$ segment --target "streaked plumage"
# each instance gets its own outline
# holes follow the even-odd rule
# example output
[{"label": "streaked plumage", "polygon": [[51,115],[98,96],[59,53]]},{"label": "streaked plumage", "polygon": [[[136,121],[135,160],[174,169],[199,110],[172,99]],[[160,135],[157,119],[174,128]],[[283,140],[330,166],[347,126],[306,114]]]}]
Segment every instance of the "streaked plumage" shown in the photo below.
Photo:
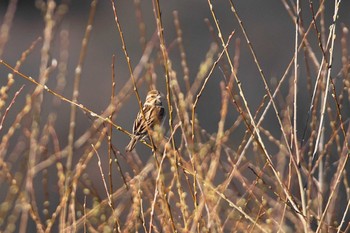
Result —
[{"label": "streaked plumage", "polygon": [[161,99],[161,93],[156,90],[152,90],[148,92],[143,108],[143,110],[145,117],[144,119],[141,111],[139,111],[133,125],[133,135],[131,138],[130,142],[125,149],[128,151],[132,151],[136,145],[137,141],[144,139],[148,135],[147,130],[147,125],[152,131],[155,125],[161,124],[164,119],[165,113],[164,107],[163,107]]}]

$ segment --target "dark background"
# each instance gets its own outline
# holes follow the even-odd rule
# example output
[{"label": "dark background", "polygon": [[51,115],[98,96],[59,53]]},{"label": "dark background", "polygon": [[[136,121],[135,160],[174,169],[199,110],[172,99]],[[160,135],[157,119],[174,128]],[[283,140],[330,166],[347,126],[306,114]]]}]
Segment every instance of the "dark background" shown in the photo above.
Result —
[{"label": "dark background", "polygon": [[[130,77],[116,26],[110,0],[99,1],[82,73],[80,88],[79,102],[99,114],[109,105],[111,89],[111,65],[112,55],[116,55],[116,93]],[[294,53],[295,29],[294,23],[280,1],[253,0],[235,1],[238,13],[243,21],[262,68],[268,80],[281,78]],[[194,80],[199,68],[200,63],[204,60],[213,38],[204,20],[206,17],[214,25],[207,1],[191,0],[178,0],[174,1],[160,1],[161,7],[165,38],[168,45],[173,42],[176,37],[172,11],[177,10],[179,15],[190,74],[190,79]],[[233,30],[236,32],[229,48],[232,56],[234,51],[234,39],[241,38],[241,52],[238,76],[241,81],[251,112],[255,112],[265,93],[264,86],[238,23],[230,9],[229,1],[214,1],[214,9],[218,17],[225,40]],[[1,58],[13,66],[20,57],[22,52],[26,50],[34,40],[43,34],[44,24],[43,15],[35,6],[35,1],[19,0],[17,9],[10,32],[9,39]],[[90,1],[76,0],[71,3],[69,10],[58,28],[69,30],[69,58],[67,82],[63,95],[70,99],[72,94],[74,71],[78,61],[82,41],[88,18]],[[220,112],[221,96],[218,83],[224,79],[222,74],[217,68],[199,102],[197,110],[198,117],[209,133],[216,132]],[[133,1],[117,1],[116,4],[127,47],[134,68],[143,54],[139,39],[139,34]],[[304,91],[306,87],[304,62],[300,61],[298,119],[301,132],[304,127],[310,102],[310,94]],[[133,119],[139,108],[133,94],[116,117],[116,123],[131,131]],[[68,134],[70,105],[63,102],[59,108],[59,116],[56,129],[62,146],[66,146]],[[21,71],[35,79],[39,74],[41,42],[39,43],[23,64]],[[13,93],[25,84],[24,90],[17,100],[9,115],[9,120],[13,118],[25,101],[25,94],[34,89],[34,85],[16,75],[16,83],[10,92]],[[147,38],[149,40],[157,28],[151,1],[142,1],[142,13],[146,24]],[[91,124],[91,120],[78,109],[76,136],[81,135]],[[339,16],[339,22],[350,27],[350,1],[342,1]],[[334,70],[339,71],[341,66],[340,46],[340,24],[337,23],[337,36],[334,57]],[[281,134],[273,113],[270,109],[263,126],[268,127],[272,134]],[[174,49],[169,55],[178,78],[183,77],[178,49]],[[115,130],[114,144],[121,149],[128,143],[129,137]],[[304,26],[309,26],[311,19],[311,13],[306,1],[301,1]],[[332,18],[334,1],[326,1],[326,25],[327,33]],[[166,92],[163,67],[157,67],[158,82],[157,86],[164,93]],[[53,58],[58,58],[60,36],[56,35],[50,52]],[[43,115],[50,112],[52,100],[49,94],[45,92]],[[0,1],[0,23],[2,23],[9,1]],[[7,81],[8,70],[0,66],[0,84],[4,85]],[[226,125],[231,125],[238,116],[237,112],[231,108]],[[236,149],[243,135],[233,135],[229,141]],[[97,166],[89,166],[88,171],[92,178],[94,173],[99,174]],[[56,81],[53,74],[46,85],[54,88]],[[316,42],[313,48],[320,61],[321,55]],[[148,87],[144,86],[139,89],[143,100]],[[311,43],[317,41],[314,31],[309,38]],[[285,84],[282,90],[283,96],[289,92]],[[104,167],[107,163],[107,156],[102,156]],[[5,123],[4,132],[8,129]],[[74,158],[75,162],[80,158]]]},{"label": "dark background", "polygon": [[[116,55],[116,91],[128,80],[129,75],[116,26],[110,1],[99,1],[83,69],[79,100],[83,104],[95,111],[100,112],[108,105],[110,96],[111,74],[110,64],[112,55]],[[280,1],[247,0],[235,2],[237,10],[242,19],[263,70],[268,80],[274,79],[279,80],[283,74],[294,53],[294,40],[295,28],[292,20]],[[172,11],[178,11],[183,33],[183,37],[191,79],[193,80],[198,70],[199,64],[203,61],[213,39],[204,20],[208,18],[214,27],[207,1],[194,1],[180,0],[161,2],[164,31],[167,44],[173,42],[176,37]],[[263,84],[251,54],[243,37],[240,29],[227,1],[214,1],[214,9],[218,17],[225,40],[234,29],[235,35],[231,43],[230,51],[233,56],[235,38],[241,38],[241,54],[238,75],[246,92],[246,97],[253,113],[265,93]],[[22,1],[18,1],[18,6],[11,29],[9,39],[1,58],[13,65],[36,38],[42,35],[44,26],[43,15],[35,6],[35,1]],[[69,61],[67,81],[67,86],[63,94],[67,97],[71,98],[74,74],[89,13],[89,1],[72,1],[68,12],[59,27],[69,31]],[[131,61],[134,68],[143,53],[139,40],[139,33],[132,1],[117,1],[116,5]],[[217,122],[219,118],[220,100],[219,88],[217,83],[223,79],[223,75],[217,69],[210,81],[208,90],[204,92],[198,107],[199,116],[205,116],[199,112],[206,110],[206,103],[213,107],[212,114],[205,114],[206,118],[201,121]],[[35,78],[39,72],[40,58],[40,43],[24,63],[21,69],[24,73]],[[156,25],[151,3],[142,2],[142,13],[146,23],[147,39],[149,40],[156,29]],[[118,124],[125,126],[132,125],[130,121],[137,112],[136,98],[130,98],[130,104],[118,115]],[[349,25],[350,16],[347,12],[350,8],[349,1],[342,1],[339,22]],[[179,78],[182,74],[182,71],[177,48],[169,52],[175,69]],[[307,109],[309,100],[302,91],[299,98],[300,118],[301,122],[305,116],[303,109]],[[308,4],[303,3],[302,10],[304,25],[309,26],[311,19],[311,14]],[[59,122],[63,126],[59,128],[64,136],[67,132],[69,117],[63,111]],[[327,29],[330,24],[333,11],[333,1],[326,1],[326,18]],[[335,70],[339,70],[341,63],[339,53],[339,44],[340,36],[335,47],[334,62]],[[165,93],[164,71],[160,67],[157,72],[159,89]],[[54,40],[51,52],[52,58],[58,58],[59,42],[58,34]],[[300,87],[305,85],[305,71],[303,62],[300,62]],[[26,84],[26,89],[33,88],[31,84],[17,77],[16,82],[17,87]],[[0,6],[0,14],[2,19],[6,10],[8,1],[1,1]],[[216,131],[217,125],[208,125],[209,132]],[[316,37],[313,31],[308,40],[316,42]],[[52,77],[48,84],[49,88],[56,82]],[[84,130],[87,126],[82,123],[76,128]],[[1,67],[0,73],[5,76],[8,71]],[[146,88],[141,88],[141,97],[144,98]],[[314,47],[315,54],[321,56],[320,50]],[[63,110],[69,110],[69,105],[63,104]],[[121,141],[124,145],[128,139],[121,137]],[[337,24],[337,35],[340,35],[340,28]]]}]

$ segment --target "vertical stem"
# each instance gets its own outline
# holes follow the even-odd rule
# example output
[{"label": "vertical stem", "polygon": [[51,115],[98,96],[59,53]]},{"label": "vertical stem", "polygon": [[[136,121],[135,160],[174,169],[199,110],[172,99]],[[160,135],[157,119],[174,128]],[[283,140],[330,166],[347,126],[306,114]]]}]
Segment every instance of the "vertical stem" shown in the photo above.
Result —
[{"label": "vertical stem", "polygon": [[[94,0],[91,2],[91,6],[88,21],[83,39],[79,57],[78,64],[75,70],[75,74],[73,90],[72,102],[77,102],[79,94],[79,89],[83,64],[86,56],[87,48],[88,43],[92,29],[92,25],[94,18],[97,4],[98,0]],[[73,146],[75,134],[76,113],[77,107],[76,105],[71,105],[70,121],[69,125],[68,144],[68,152],[66,164],[66,170],[67,168],[66,174],[65,189],[68,189],[71,172],[73,153]],[[75,202],[72,198],[70,206],[72,221],[75,221]],[[62,212],[61,218],[61,222],[63,228],[64,228],[66,213],[66,205]]]}]

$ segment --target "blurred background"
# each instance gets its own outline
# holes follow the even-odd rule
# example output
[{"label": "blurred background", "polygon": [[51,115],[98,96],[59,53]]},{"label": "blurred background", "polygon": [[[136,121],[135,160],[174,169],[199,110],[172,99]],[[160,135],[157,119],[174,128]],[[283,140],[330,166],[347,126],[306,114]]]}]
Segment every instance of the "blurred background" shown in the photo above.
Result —
[{"label": "blurred background", "polygon": [[[112,56],[115,55],[116,94],[120,90],[130,77],[110,1],[100,0],[98,4],[83,66],[78,101],[85,106],[97,113],[102,113],[110,102],[111,90],[111,71]],[[283,5],[282,1],[246,0],[234,2],[249,36],[265,75],[274,91],[274,85],[283,75],[294,54],[295,30],[294,22]],[[193,81],[214,39],[204,19],[208,19],[214,28],[214,23],[207,1],[193,0],[177,0],[175,1],[160,1],[166,45],[170,46],[176,39],[173,12],[177,10],[181,26],[191,82]],[[66,83],[62,95],[69,99],[72,99],[74,72],[77,65],[88,20],[91,1],[76,0],[69,2],[67,11],[55,32],[50,52],[50,59],[59,59],[62,46],[66,46],[69,50]],[[238,72],[249,106],[254,114],[265,95],[265,89],[258,70],[236,19],[231,11],[229,1],[213,1],[214,10],[217,15],[225,41],[234,30],[234,35],[228,50],[233,55],[235,51],[235,41],[240,38],[240,56]],[[38,37],[42,37],[45,25],[44,16],[40,8],[41,1],[18,0],[17,7],[6,44],[0,58],[13,66],[23,53]],[[219,83],[225,79],[220,69],[216,68],[198,104],[197,113],[199,120],[210,134],[217,131],[217,123],[220,119],[221,93]],[[116,6],[132,65],[135,69],[143,54],[143,48],[140,42],[139,24],[137,20],[134,1],[116,1]],[[301,133],[304,128],[310,103],[310,93],[305,91],[306,83],[304,62],[300,62],[299,104],[298,123]],[[117,114],[115,122],[131,132],[133,121],[138,110],[138,106],[134,93],[131,96]],[[62,147],[66,146],[69,127],[70,104],[62,102],[57,108],[59,114],[56,123],[56,129]],[[14,85],[9,95],[13,94],[24,84],[24,89],[17,99],[7,118],[10,123],[25,102],[25,95],[35,88],[33,84],[16,75]],[[20,68],[21,72],[38,80],[42,42],[39,42]],[[146,24],[146,41],[150,40],[156,31],[156,23],[151,1],[141,1],[142,18]],[[90,127],[92,122],[91,118],[78,109],[76,133],[77,138]],[[169,49],[169,56],[179,79],[183,77],[179,49]],[[350,26],[350,1],[342,1],[341,4],[338,22]],[[279,135],[280,131],[271,108],[263,125],[268,128],[272,134]],[[130,138],[115,129],[112,143],[122,151]],[[166,94],[163,66],[159,64],[155,69],[157,77],[157,89]],[[333,69],[338,72],[341,68],[340,35],[336,40]],[[326,1],[325,22],[327,31],[332,22],[334,1]],[[231,136],[228,143],[234,148],[238,147],[246,128],[242,127],[235,134]],[[312,19],[307,1],[302,1],[302,14],[305,27],[309,26]],[[53,98],[50,94],[44,92],[44,101],[42,111],[43,117],[51,111]],[[102,185],[99,181],[97,166],[91,166],[86,170],[91,177],[96,179],[97,190],[102,189]],[[9,2],[2,0],[0,4],[0,24],[3,23]],[[0,66],[0,85],[5,85],[9,71],[4,66]],[[232,108],[228,112],[227,125],[231,126],[239,114]],[[47,85],[51,89],[57,85],[55,72],[50,76]],[[148,87],[145,82],[139,88],[141,99],[144,100]],[[107,158],[101,149],[103,168],[107,167]],[[309,39],[317,44],[316,32],[311,32]],[[289,87],[285,85],[281,91],[283,97],[289,93]],[[8,130],[9,125],[5,124],[0,136]],[[316,55],[320,58],[322,53],[314,46]],[[337,24],[337,36],[341,34],[340,24]],[[157,55],[153,54],[151,60],[157,60]],[[62,45],[62,38],[66,38],[67,43]],[[315,1],[315,10],[318,6],[318,1]],[[80,159],[73,157],[73,163]],[[95,157],[90,164],[96,164]],[[149,159],[142,157],[143,163]],[[144,144],[136,147],[143,148]],[[116,180],[120,179],[116,173]]]},{"label": "blurred background", "polygon": [[[113,14],[110,1],[99,1],[85,60],[83,67],[80,87],[79,102],[98,113],[104,110],[110,101],[111,83],[111,65],[112,55],[115,55],[116,93],[130,77]],[[243,22],[257,55],[262,68],[268,80],[279,80],[284,73],[294,53],[294,39],[295,29],[293,21],[280,1],[247,0],[235,2],[239,14]],[[176,40],[173,12],[178,11],[180,21],[183,34],[183,41],[186,52],[190,76],[190,80],[194,80],[201,64],[214,39],[204,19],[209,19],[210,23],[214,26],[207,2],[196,0],[192,1],[178,0],[161,2],[165,38],[168,46]],[[243,88],[247,88],[246,97],[253,113],[255,111],[265,93],[263,84],[251,54],[237,22],[232,12],[228,1],[214,1],[213,5],[219,21],[225,40],[232,31],[236,31],[229,48],[233,55],[236,39],[241,38],[238,76],[243,84]],[[43,14],[38,8],[41,1],[24,1],[19,0],[13,22],[9,32],[9,39],[0,58],[13,65],[38,37],[43,36],[44,23]],[[58,59],[60,48],[60,34],[63,30],[68,34],[69,58],[67,78],[67,84],[62,95],[71,99],[74,74],[78,61],[82,40],[87,23],[91,1],[77,0],[69,3],[69,8],[67,13],[59,24],[50,51],[51,59]],[[139,41],[140,35],[133,1],[117,1],[116,4],[127,47],[133,67],[137,65],[143,53],[143,49]],[[217,68],[207,87],[198,106],[198,113],[201,121],[217,122],[219,118],[220,100],[220,92],[218,83],[225,78]],[[139,109],[134,95],[118,114],[117,122],[131,131],[132,120]],[[34,78],[38,76],[39,72],[41,43],[39,43],[22,66],[21,71]],[[151,2],[141,1],[142,16],[146,23],[146,40],[149,41],[156,29],[156,24]],[[70,105],[66,104],[61,104],[60,119],[57,123],[61,124],[59,135],[67,135]],[[338,21],[349,26],[350,18],[350,5],[349,1],[342,1]],[[173,49],[168,53],[179,78],[183,76],[178,49]],[[158,76],[157,83],[159,89],[165,94],[165,86],[164,71],[160,65],[156,70]],[[307,3],[303,2],[301,7],[304,24],[308,26],[311,21],[311,13]],[[333,1],[326,1],[326,24],[330,26],[333,10]],[[77,130],[83,132],[90,123],[86,116],[80,115]],[[14,90],[25,84],[25,89],[34,89],[33,85],[17,76]],[[340,46],[335,46],[334,67],[338,70],[341,65],[340,56]],[[307,110],[310,98],[304,99],[306,93],[300,92],[300,99],[299,108]],[[3,21],[9,1],[0,1],[0,20]],[[300,87],[306,85],[304,67],[300,67]],[[140,86],[141,99],[144,99],[148,86]],[[117,144],[123,145],[127,143],[128,138],[121,135]],[[306,114],[301,110],[299,118],[301,125],[305,120]],[[51,77],[47,85],[52,88],[56,82],[55,77]],[[0,73],[2,77],[6,77],[8,70],[1,66]],[[208,131],[212,132],[217,129],[217,125],[208,124]],[[213,111],[201,114],[207,107],[208,103]],[[316,39],[315,33],[310,33],[309,40]],[[320,50],[314,49],[317,55],[321,54]],[[231,119],[238,117],[232,112]],[[337,26],[337,36],[341,29]],[[51,101],[46,101],[49,108]],[[17,100],[25,100],[23,96]]]}]

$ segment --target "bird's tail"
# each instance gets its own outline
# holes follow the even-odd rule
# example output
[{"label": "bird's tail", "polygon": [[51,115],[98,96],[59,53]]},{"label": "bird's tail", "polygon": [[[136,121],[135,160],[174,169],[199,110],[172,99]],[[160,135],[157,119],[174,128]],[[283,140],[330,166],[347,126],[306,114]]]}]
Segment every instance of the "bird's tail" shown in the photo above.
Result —
[{"label": "bird's tail", "polygon": [[136,137],[132,137],[129,143],[126,147],[125,149],[127,153],[128,152],[129,152],[133,150],[136,144],[137,140],[137,139]]}]

